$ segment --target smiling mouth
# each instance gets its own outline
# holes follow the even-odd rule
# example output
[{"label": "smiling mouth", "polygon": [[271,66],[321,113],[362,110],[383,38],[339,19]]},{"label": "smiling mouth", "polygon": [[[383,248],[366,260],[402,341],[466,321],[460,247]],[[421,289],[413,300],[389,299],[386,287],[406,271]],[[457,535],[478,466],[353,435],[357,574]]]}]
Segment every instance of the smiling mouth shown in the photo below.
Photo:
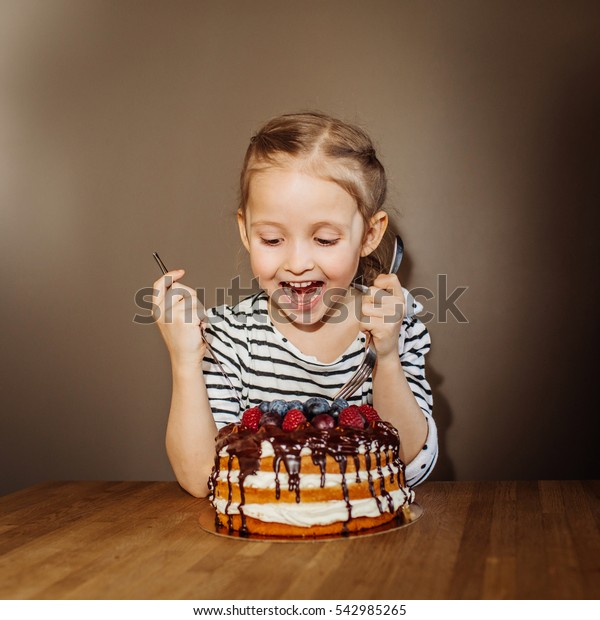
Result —
[{"label": "smiling mouth", "polygon": [[280,285],[284,293],[293,305],[301,308],[308,306],[320,295],[325,283],[322,281],[308,281],[304,282],[281,282]]}]

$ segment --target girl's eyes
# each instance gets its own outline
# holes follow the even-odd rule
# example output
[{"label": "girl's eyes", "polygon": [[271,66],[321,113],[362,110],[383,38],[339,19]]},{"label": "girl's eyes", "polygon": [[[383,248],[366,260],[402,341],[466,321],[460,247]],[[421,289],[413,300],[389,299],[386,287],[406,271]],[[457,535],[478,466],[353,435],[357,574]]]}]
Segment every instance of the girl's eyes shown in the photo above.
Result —
[{"label": "girl's eyes", "polygon": [[[332,246],[336,244],[340,239],[331,239],[315,238],[316,244],[326,247]],[[282,241],[282,239],[276,238],[265,238],[261,237],[261,243],[271,247],[279,245]]]}]

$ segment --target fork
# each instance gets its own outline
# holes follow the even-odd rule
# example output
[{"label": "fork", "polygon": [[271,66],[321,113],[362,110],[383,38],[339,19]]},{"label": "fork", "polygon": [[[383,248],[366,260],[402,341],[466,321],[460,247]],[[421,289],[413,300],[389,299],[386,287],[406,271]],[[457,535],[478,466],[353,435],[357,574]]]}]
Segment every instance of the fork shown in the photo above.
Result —
[{"label": "fork", "polygon": [[[205,334],[203,325],[201,323],[200,328],[201,337],[206,346],[207,350],[214,360],[221,373],[233,391],[243,411],[246,408],[240,397],[231,379],[225,370],[207,339]],[[156,251],[152,254],[164,276],[169,271]]]},{"label": "fork", "polygon": [[[356,371],[342,388],[335,394],[334,399],[346,399],[354,393],[368,378],[374,369],[377,359],[377,354],[375,350],[371,345],[372,337],[371,333],[367,332],[366,336],[365,351],[365,357]],[[404,252],[404,245],[400,236],[396,234],[394,251],[391,262],[390,268],[388,273],[392,274],[397,272],[400,266]],[[353,282],[352,286],[364,294],[368,292],[368,287]]]},{"label": "fork", "polygon": [[368,378],[374,368],[377,358],[377,352],[370,346],[372,338],[371,334],[367,332],[365,347],[365,357],[356,371],[348,381],[335,395],[333,399],[346,399],[352,395]]}]

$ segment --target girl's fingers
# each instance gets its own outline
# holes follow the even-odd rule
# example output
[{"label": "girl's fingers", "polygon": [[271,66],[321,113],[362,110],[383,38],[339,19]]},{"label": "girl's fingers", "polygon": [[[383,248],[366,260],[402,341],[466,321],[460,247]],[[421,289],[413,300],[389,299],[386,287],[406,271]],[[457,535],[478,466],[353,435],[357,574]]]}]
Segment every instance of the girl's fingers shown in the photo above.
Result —
[{"label": "girl's fingers", "polygon": [[380,307],[363,307],[362,311],[363,317],[368,317],[368,319],[376,319],[383,320],[384,323],[400,323],[404,316],[404,305],[400,302],[397,304]]},{"label": "girl's fingers", "polygon": [[360,331],[366,333],[368,332],[372,334],[373,325],[371,322],[367,321],[360,321],[359,323],[359,327]]},{"label": "girl's fingers", "polygon": [[165,297],[167,290],[172,287],[173,283],[179,280],[185,274],[185,270],[181,269],[170,271],[154,282],[153,287],[155,291],[154,300],[157,305],[161,305]]},{"label": "girl's fingers", "polygon": [[392,323],[401,322],[405,314],[405,302],[404,297],[397,297],[386,291],[379,290],[373,297],[369,296],[363,300],[361,311],[364,317],[368,317],[374,319],[382,319],[387,323]]},{"label": "girl's fingers", "polygon": [[399,311],[403,313],[406,304],[403,296],[395,296],[385,291],[380,290],[372,296],[366,296],[362,301],[362,312],[367,315],[380,316],[388,314],[391,312],[395,314]]},{"label": "girl's fingers", "polygon": [[372,285],[376,288],[383,289],[390,291],[393,295],[398,296],[403,296],[402,286],[401,285],[398,278],[395,274],[379,274]]},{"label": "girl's fingers", "polygon": [[373,286],[369,287],[369,292],[364,295],[362,299],[362,310],[364,315],[378,318],[391,317],[389,320],[401,320],[405,312],[405,299],[401,284],[395,274],[380,274],[375,280]]},{"label": "girl's fingers", "polygon": [[405,298],[398,278],[393,274],[382,274],[375,279],[374,284],[362,298],[362,313],[361,330],[371,332],[378,354],[386,355],[397,348],[397,341],[405,311]]},{"label": "girl's fingers", "polygon": [[155,320],[165,323],[182,322],[187,324],[198,325],[205,316],[204,308],[200,303],[195,290],[177,282],[184,274],[184,270],[176,270],[167,273],[154,283],[156,293],[154,297]]},{"label": "girl's fingers", "polygon": [[[195,291],[186,288],[181,290],[179,286],[171,296],[168,291],[165,306],[165,317],[183,316],[184,322],[188,323],[192,323],[196,325],[200,323],[200,319],[204,316],[204,312],[200,313],[201,306],[196,295]],[[189,319],[193,316],[193,320]]]}]

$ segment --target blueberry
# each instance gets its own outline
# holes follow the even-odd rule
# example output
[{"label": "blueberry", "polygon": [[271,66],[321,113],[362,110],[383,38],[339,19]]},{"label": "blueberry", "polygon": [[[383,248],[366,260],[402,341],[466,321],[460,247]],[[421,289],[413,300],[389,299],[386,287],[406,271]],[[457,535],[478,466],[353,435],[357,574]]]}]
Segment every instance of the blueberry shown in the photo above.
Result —
[{"label": "blueberry", "polygon": [[259,406],[259,411],[260,409],[261,413],[266,413],[269,411],[270,403],[267,401],[262,401]]},{"label": "blueberry", "polygon": [[259,421],[259,426],[268,426],[272,425],[280,427],[282,421],[280,416],[273,412],[267,412],[269,413],[264,413],[261,417]]},{"label": "blueberry", "polygon": [[313,417],[320,414],[328,413],[330,410],[330,406],[329,401],[323,398],[317,397],[313,397],[315,398],[310,398],[305,402],[304,407],[307,415]]},{"label": "blueberry", "polygon": [[329,401],[326,399],[322,397],[312,397],[308,399],[307,400],[304,404],[306,407],[310,407],[314,405],[315,404],[322,404],[320,405],[329,407]]},{"label": "blueberry", "polygon": [[287,403],[283,400],[279,399],[271,402],[269,408],[269,413],[274,413],[282,417],[286,414],[289,409]]},{"label": "blueberry", "polygon": [[348,402],[343,399],[339,398],[334,400],[331,406],[332,413],[335,411],[337,414],[344,409],[348,407]]},{"label": "blueberry", "polygon": [[304,406],[302,402],[298,400],[292,400],[287,403],[288,411],[294,409],[296,409],[302,412],[304,412]]}]

